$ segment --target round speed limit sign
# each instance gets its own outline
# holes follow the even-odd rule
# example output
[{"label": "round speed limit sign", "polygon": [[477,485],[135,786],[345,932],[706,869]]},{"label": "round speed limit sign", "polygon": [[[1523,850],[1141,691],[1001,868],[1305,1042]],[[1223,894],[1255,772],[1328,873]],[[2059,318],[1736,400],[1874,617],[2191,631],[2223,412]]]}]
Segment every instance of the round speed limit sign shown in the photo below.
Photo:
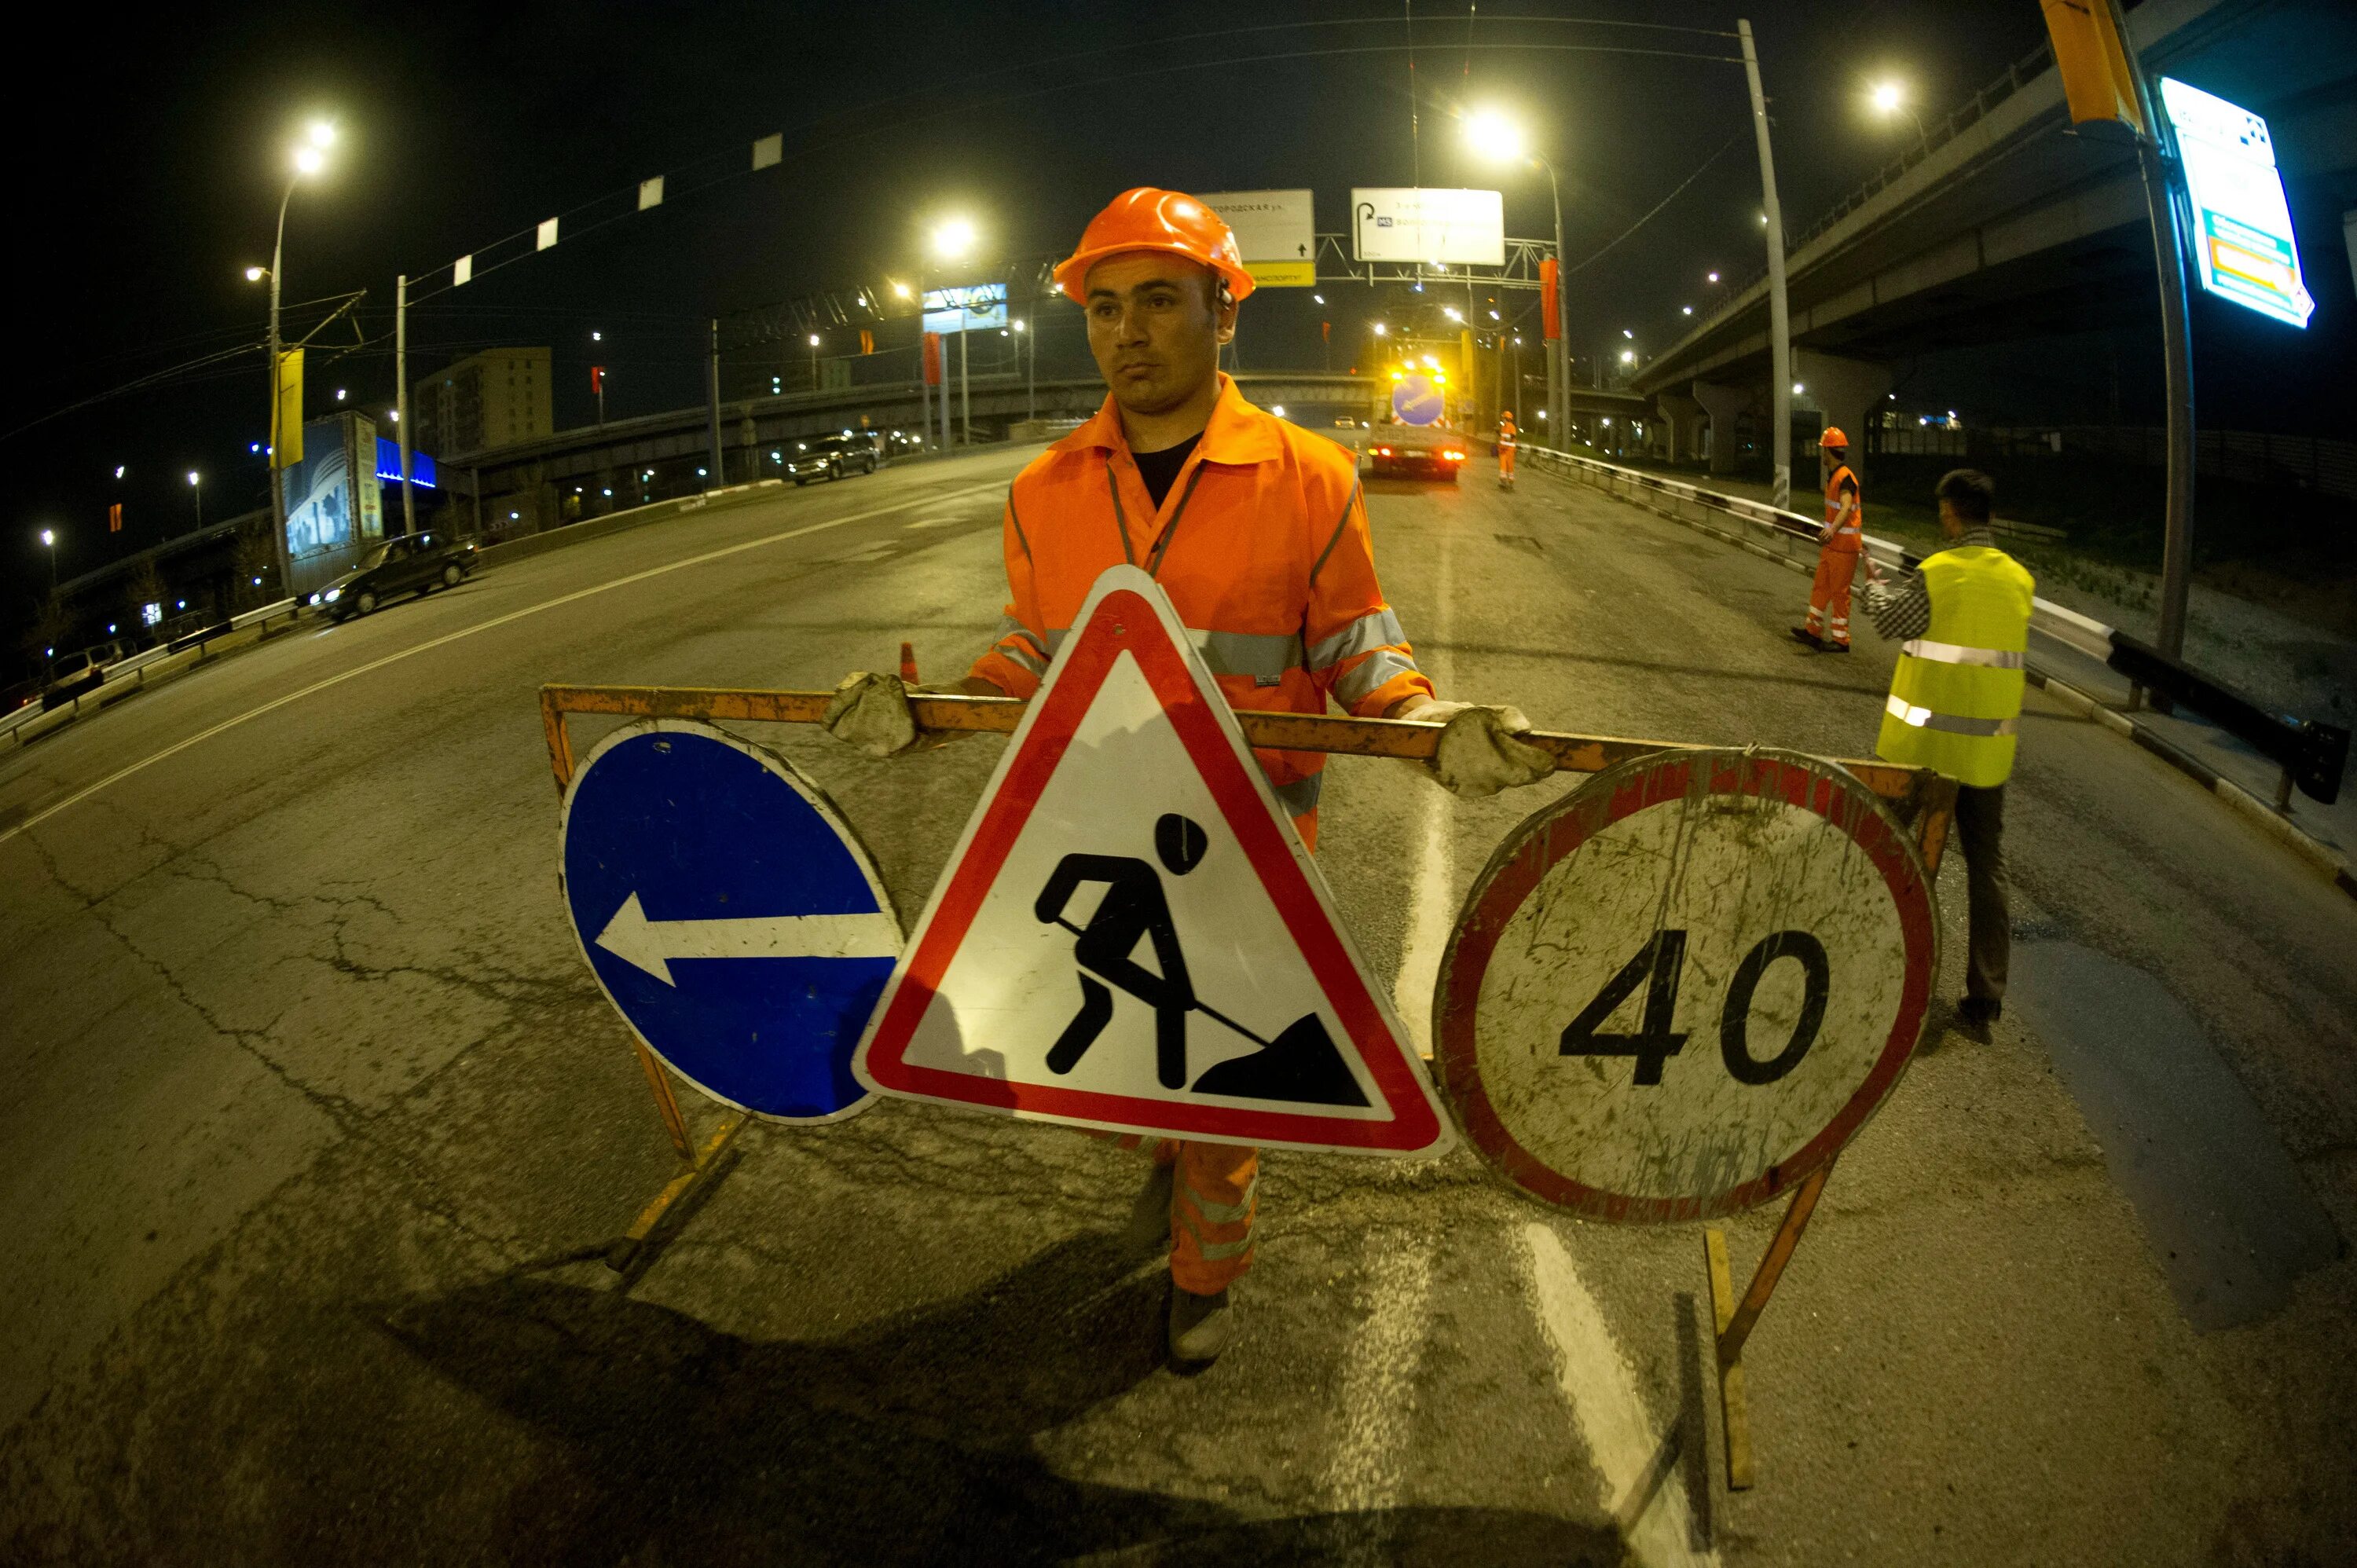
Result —
[{"label": "round speed limit sign", "polygon": [[1919,1036],[1936,966],[1936,917],[1921,855],[1872,792],[1832,763],[1783,752],[1699,750],[1659,754],[1616,766],[1524,822],[1497,851],[1474,887],[1444,960],[1434,1007],[1438,1073],[1470,1142],[1509,1179],[1543,1199],[1595,1218],[1635,1221],[1694,1220],[1743,1209],[1781,1193],[1831,1160],[1895,1084]]}]

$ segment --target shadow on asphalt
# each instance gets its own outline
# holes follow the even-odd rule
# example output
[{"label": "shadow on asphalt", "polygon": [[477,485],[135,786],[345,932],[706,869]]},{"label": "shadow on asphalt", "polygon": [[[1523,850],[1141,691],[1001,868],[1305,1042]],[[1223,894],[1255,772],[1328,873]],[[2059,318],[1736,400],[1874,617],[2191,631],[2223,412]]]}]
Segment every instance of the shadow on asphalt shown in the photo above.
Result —
[{"label": "shadow on asphalt", "polygon": [[1618,1537],[1545,1515],[1476,1509],[1398,1509],[1256,1521],[1213,1503],[1069,1479],[1047,1467],[1030,1442],[1158,1371],[1165,1282],[1108,1236],[1071,1240],[966,1297],[831,1340],[753,1343],[667,1307],[520,1274],[392,1307],[382,1326],[405,1349],[446,1378],[558,1445],[536,1472],[507,1478],[491,1549],[507,1561],[760,1563],[998,1562],[1618,1563]]}]

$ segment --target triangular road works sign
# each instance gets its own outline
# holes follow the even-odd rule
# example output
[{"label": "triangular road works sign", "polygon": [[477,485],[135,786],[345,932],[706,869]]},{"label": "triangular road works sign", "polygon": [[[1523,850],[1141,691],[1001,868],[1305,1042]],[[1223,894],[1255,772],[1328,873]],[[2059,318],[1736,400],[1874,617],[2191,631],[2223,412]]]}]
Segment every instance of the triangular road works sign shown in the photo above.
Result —
[{"label": "triangular road works sign", "polygon": [[1122,565],[1101,575],[1025,714],[886,989],[855,1058],[857,1078],[883,1094],[963,1104],[1071,1126],[1217,1142],[1382,1155],[1438,1154],[1454,1137],[1425,1072],[1337,919],[1326,884],[1270,791],[1229,708],[1162,592],[1145,572]]}]

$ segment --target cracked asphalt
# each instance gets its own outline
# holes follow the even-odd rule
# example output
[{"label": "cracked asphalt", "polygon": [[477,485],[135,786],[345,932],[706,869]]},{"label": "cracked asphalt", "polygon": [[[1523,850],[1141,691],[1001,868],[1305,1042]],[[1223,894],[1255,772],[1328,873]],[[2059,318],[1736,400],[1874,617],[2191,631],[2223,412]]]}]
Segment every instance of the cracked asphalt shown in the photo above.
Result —
[{"label": "cracked asphalt", "polygon": [[[2007,827],[2026,978],[1989,1045],[1935,1026],[1891,1101],[1849,1149],[1747,1358],[1760,1484],[1726,1490],[1699,1231],[1586,1225],[1515,1196],[1466,1152],[1421,1165],[1279,1154],[1265,1159],[1261,1262],[1239,1291],[1243,1342],[1200,1376],[1162,1366],[1156,1266],[1120,1249],[1135,1159],[1071,1134],[901,1102],[821,1129],[754,1128],[639,1273],[616,1277],[597,1255],[675,1168],[619,1022],[581,965],[556,896],[555,805],[533,694],[543,682],[822,686],[913,643],[926,678],[956,674],[998,617],[997,496],[1020,458],[996,452],[712,508],[511,564],[339,628],[307,628],[127,701],[0,761],[0,1240],[9,1262],[0,1377],[0,1561],[94,1563],[1251,1562],[2277,1564],[2345,1563],[2357,1526],[2350,1405],[2357,1213],[2357,907],[2178,773],[2032,693]],[[1534,474],[1507,497],[1479,464],[1460,491],[1377,484],[1370,504],[1388,592],[1445,694],[1514,703],[1549,727],[1855,755],[1869,746],[1891,652],[1870,638],[1844,663],[1786,639],[1803,580],[1620,503]],[[1459,805],[1396,764],[1344,759],[1330,774],[1319,859],[1379,983],[1429,986],[1430,938],[1510,826],[1566,784]],[[805,729],[741,725],[817,777],[861,829],[900,908],[920,908],[997,754],[991,738],[874,764]],[[2238,1235],[2155,1155],[2215,1130],[2152,1061],[2213,1065],[2199,1095],[2248,1101],[2233,1142],[2311,1221],[2217,1306]],[[2040,954],[2095,956],[2183,1034],[2166,1056],[2112,1035],[2084,986],[2032,984]],[[1962,975],[1961,864],[1940,878],[1949,996]],[[1760,1256],[1775,1214],[1729,1227],[1738,1271]],[[2173,1249],[2196,1233],[2223,1250],[2196,1269]]]}]

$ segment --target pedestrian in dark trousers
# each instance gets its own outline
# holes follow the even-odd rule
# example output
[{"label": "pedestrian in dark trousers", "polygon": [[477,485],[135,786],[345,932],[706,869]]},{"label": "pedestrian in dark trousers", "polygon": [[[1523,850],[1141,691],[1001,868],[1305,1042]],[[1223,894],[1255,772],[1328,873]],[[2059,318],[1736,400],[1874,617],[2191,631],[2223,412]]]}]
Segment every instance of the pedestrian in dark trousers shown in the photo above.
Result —
[{"label": "pedestrian in dark trousers", "polygon": [[1969,948],[1965,991],[1958,1016],[1983,1041],[2001,1012],[2009,957],[2009,917],[2002,838],[2004,786],[2014,765],[2034,587],[2033,575],[1996,545],[1991,527],[1994,484],[1984,473],[1960,468],[1945,475],[1935,489],[1940,525],[1946,544],[1899,589],[1870,577],[1863,596],[1869,615],[1882,636],[1902,643],[1877,744],[1878,755],[1889,761],[1930,768],[1959,783],[1955,822],[1967,871]]}]

